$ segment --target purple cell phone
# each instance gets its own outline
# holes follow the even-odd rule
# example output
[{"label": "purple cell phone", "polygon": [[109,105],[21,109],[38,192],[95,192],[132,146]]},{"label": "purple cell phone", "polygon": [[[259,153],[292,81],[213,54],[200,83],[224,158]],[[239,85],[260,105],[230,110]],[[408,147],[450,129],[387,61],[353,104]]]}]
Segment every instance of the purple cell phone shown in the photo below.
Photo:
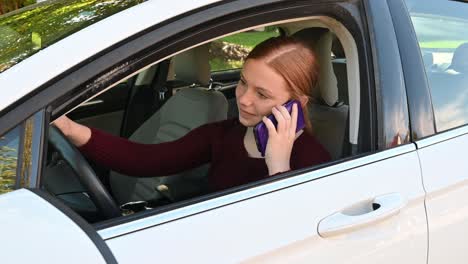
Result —
[{"label": "purple cell phone", "polygon": [[[262,121],[254,127],[254,134],[256,142],[257,148],[263,157],[265,156],[265,152],[268,140],[268,130],[264,122]],[[298,107],[298,115],[296,131],[297,132],[305,127],[304,117],[301,105],[300,105],[299,101],[295,100],[291,100],[282,105],[289,111],[287,112],[292,113],[292,107],[295,102]],[[273,114],[266,117],[271,120],[275,127],[277,127],[277,121]]]}]

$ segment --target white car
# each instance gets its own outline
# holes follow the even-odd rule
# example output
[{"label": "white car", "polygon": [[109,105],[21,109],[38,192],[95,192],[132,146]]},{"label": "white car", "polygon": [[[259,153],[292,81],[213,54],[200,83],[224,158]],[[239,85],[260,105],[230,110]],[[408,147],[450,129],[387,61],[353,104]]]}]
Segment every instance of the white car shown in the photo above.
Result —
[{"label": "white car", "polygon": [[[468,160],[465,155],[468,145],[468,53],[464,43],[468,42],[468,2],[446,0],[315,0],[151,1],[128,0],[82,1],[45,1],[0,17],[0,194],[0,224],[2,263],[317,263],[406,263],[419,264],[466,263],[468,256]],[[170,141],[203,124],[238,116],[234,90],[238,81],[243,56],[261,40],[277,34],[294,35],[308,41],[317,52],[321,69],[318,94],[310,109],[315,135],[333,157],[332,162],[279,175],[241,186],[216,192],[205,191],[206,172],[209,165],[168,177],[139,178],[122,175],[88,161],[49,123],[65,114],[78,122],[143,143]],[[243,46],[237,43],[238,38],[251,41]]]}]

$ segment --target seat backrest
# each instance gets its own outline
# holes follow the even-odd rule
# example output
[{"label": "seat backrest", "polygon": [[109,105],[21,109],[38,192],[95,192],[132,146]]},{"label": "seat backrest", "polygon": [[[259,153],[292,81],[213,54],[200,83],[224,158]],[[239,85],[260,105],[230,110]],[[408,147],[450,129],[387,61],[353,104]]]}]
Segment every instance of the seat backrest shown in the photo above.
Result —
[{"label": "seat backrest", "polygon": [[209,61],[209,44],[206,44],[196,47],[174,56],[173,61],[173,68],[170,68],[170,73],[173,73],[176,80],[181,80],[187,83],[192,84],[197,84],[203,86],[208,86],[209,82],[211,78],[211,71]]},{"label": "seat backrest", "polygon": [[448,68],[460,73],[468,74],[468,43],[463,43],[457,47],[453,55],[452,59],[451,64]]},{"label": "seat backrest", "polygon": [[[318,83],[318,87],[312,87],[316,92],[314,93],[315,101],[309,104],[309,111],[314,134],[319,141],[328,151],[334,160],[343,156],[346,139],[347,123],[349,112],[349,106],[339,99],[340,94],[347,94],[346,91],[340,91],[331,56],[332,51],[333,35],[327,28],[307,28],[299,31],[292,35],[303,41],[315,51],[320,67],[320,71]],[[347,85],[340,85],[343,89],[347,89]]]},{"label": "seat backrest", "polygon": [[427,74],[431,91],[433,107],[435,115],[437,130],[440,131],[446,130],[462,124],[463,119],[461,116],[462,111],[456,111],[453,109],[463,109],[463,106],[468,105],[468,98],[467,94],[468,88],[468,43],[464,43],[457,48],[454,52],[450,66],[443,72],[431,72]]},{"label": "seat backrest", "polygon": [[[223,94],[219,92],[202,88],[188,88],[178,92],[166,102],[161,109],[144,123],[141,127],[137,129],[129,139],[136,142],[150,144],[173,141],[183,136],[193,129],[207,123],[215,122],[226,119],[227,107],[227,101]],[[130,201],[149,200],[156,200],[166,196],[167,193],[163,194],[157,191],[157,188],[164,185],[169,189],[169,195],[171,200],[180,200],[190,196],[195,193],[204,191],[206,187],[206,180],[207,166],[204,167],[170,176],[147,178],[140,178],[123,175],[115,172],[111,172],[110,182],[113,193],[117,201],[122,204]]]},{"label": "seat backrest", "polygon": [[[191,130],[204,124],[226,119],[228,105],[225,96],[220,92],[201,87],[185,87],[170,97],[164,105],[141,125],[128,139],[139,143],[152,144],[173,141],[185,135]],[[208,164],[176,175],[147,178],[139,178],[120,174],[115,172],[111,172],[110,179],[111,188],[115,198],[121,204],[132,201],[149,200],[157,200],[165,197],[171,200],[180,200],[201,192],[206,188]],[[169,78],[185,83],[208,84],[210,77],[208,57],[208,45],[203,45],[175,56],[169,70]]]}]

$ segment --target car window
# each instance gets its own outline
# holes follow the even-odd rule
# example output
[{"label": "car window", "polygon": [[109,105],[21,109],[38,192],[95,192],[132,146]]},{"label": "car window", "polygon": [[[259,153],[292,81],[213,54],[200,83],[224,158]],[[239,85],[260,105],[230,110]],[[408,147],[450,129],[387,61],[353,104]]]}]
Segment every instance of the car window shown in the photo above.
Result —
[{"label": "car window", "polygon": [[279,36],[280,32],[276,26],[267,26],[265,27],[261,27],[245,32],[243,32],[228,36],[212,42],[210,45],[210,65],[212,71],[219,71],[242,68],[243,61],[250,51],[259,43],[271,37]]},{"label": "car window", "polygon": [[[183,136],[201,125],[227,119],[239,119],[235,91],[239,77],[232,82],[231,78],[228,82],[218,81],[210,83],[213,59],[208,54],[213,52],[212,47],[224,39],[240,43],[249,43],[253,47],[263,40],[279,34],[275,27],[273,31],[243,32],[188,49],[141,71],[135,76],[134,82],[125,111],[126,120],[122,121],[122,131],[132,131],[121,135],[132,141],[146,144],[173,141]],[[348,85],[348,64],[357,65],[356,56],[345,56],[339,39],[331,30],[304,25],[302,30],[291,30],[291,34],[300,39],[312,48],[322,47],[321,59],[323,63],[322,71],[328,71],[327,77],[332,76],[337,80],[322,88],[331,92],[322,94],[317,91],[313,93],[316,98],[307,109],[308,116],[314,127],[314,136],[321,143],[334,161],[352,155],[351,149],[354,142],[349,138],[348,114],[351,107],[349,97],[356,95],[354,82]],[[123,204],[136,201],[148,201],[147,208],[157,208],[166,204],[193,198],[210,192],[207,175],[211,164],[204,165],[171,175],[148,178],[127,177],[132,175],[124,175],[96,162],[92,168],[104,179],[108,176],[109,187],[118,204]],[[90,108],[86,109],[78,107],[67,115],[78,122],[96,128],[96,124],[108,124],[113,117],[108,115],[101,115]],[[47,164],[53,164],[52,170],[45,171],[48,187],[54,187],[54,175],[63,175],[68,173],[69,169],[61,163],[53,160],[54,155],[50,155]],[[77,111],[88,111],[87,116],[100,121],[92,124],[76,118]],[[64,193],[63,188],[78,190],[82,193],[83,188],[66,186],[72,183],[68,183],[57,187],[52,193],[58,194]],[[93,102],[119,88],[118,84],[88,102]],[[238,58],[239,68],[250,49]],[[225,66],[214,70],[227,70],[235,66]],[[335,44],[333,49],[338,56],[331,57],[333,43]],[[329,123],[333,123],[334,129],[329,128]],[[225,52],[219,58],[227,58]],[[317,39],[326,39],[317,43]],[[203,113],[213,113],[208,116]],[[348,89],[353,91],[350,95]]]},{"label": "car window", "polygon": [[431,92],[436,125],[437,132],[468,124],[468,18],[468,4],[456,1],[438,0],[407,0],[407,4],[418,40],[426,70]]},{"label": "car window", "polygon": [[6,193],[11,191],[15,189],[18,163],[18,151],[20,144],[20,127],[16,127],[4,135],[0,136],[0,194]]}]

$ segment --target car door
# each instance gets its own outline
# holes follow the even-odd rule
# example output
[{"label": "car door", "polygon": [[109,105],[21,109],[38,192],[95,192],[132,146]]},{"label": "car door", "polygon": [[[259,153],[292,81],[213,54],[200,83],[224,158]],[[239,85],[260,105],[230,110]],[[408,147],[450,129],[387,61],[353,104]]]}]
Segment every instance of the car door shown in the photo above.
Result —
[{"label": "car door", "polygon": [[278,263],[426,263],[427,230],[424,206],[424,191],[422,187],[417,154],[413,145],[405,145],[390,150],[349,161],[315,171],[299,173],[286,179],[237,192],[164,213],[102,229],[98,232],[106,241],[119,263],[150,263],[157,260],[179,263],[214,263],[255,262]]},{"label": "car door", "polygon": [[430,118],[420,120],[428,126],[432,126],[433,132],[425,135],[416,140],[423,177],[424,187],[427,193],[426,202],[429,236],[429,246],[428,263],[466,263],[468,253],[466,244],[468,231],[467,181],[468,177],[465,151],[468,146],[467,124],[468,116],[468,83],[466,62],[468,58],[466,50],[468,39],[468,3],[461,1],[436,0],[426,1],[407,0],[406,3],[414,29],[413,34],[415,44],[410,44],[417,47],[413,52],[418,56],[413,58],[412,65],[416,61],[425,72],[417,89],[430,91],[430,96],[421,96],[429,99],[430,108],[426,108]]},{"label": "car door", "polygon": [[[155,62],[205,41],[238,31],[270,23],[286,23],[296,19],[311,19],[319,23],[324,17],[332,25],[341,26],[342,36],[348,35],[350,42],[346,53],[354,58],[348,69],[350,83],[354,83],[353,119],[349,121],[351,128],[349,133],[354,155],[317,167],[307,168],[169,206],[99,223],[94,226],[119,263],[140,263],[171,262],[175,263],[276,262],[393,263],[397,262],[426,263],[427,249],[427,229],[421,171],[415,145],[409,141],[409,118],[399,52],[391,18],[386,1],[291,1],[287,2],[259,1],[231,1],[217,3],[185,14],[126,39],[55,79],[53,83],[20,102],[3,116],[5,126],[11,125],[11,115],[23,116],[36,109],[47,109],[46,118],[55,118],[120,80]],[[125,13],[144,19],[149,19],[148,13],[139,13],[147,7],[143,4]],[[77,33],[76,37],[96,32],[90,30]]]},{"label": "car door", "polygon": [[[366,10],[367,22],[372,33],[370,46],[374,49],[372,65],[360,62],[361,77],[370,74],[381,82],[369,84],[364,81],[360,93],[368,95],[367,87],[379,97],[376,101],[362,97],[361,108],[375,112],[361,112],[359,140],[369,142],[370,137],[376,139],[378,144],[371,152],[326,164],[319,168],[309,168],[190,201],[170,209],[155,210],[96,225],[100,233],[120,263],[139,262],[168,261],[176,263],[227,263],[244,262],[303,263],[427,263],[427,227],[421,171],[416,146],[409,141],[409,122],[404,81],[396,36],[387,32],[394,32],[390,11],[385,1],[368,1],[348,7],[357,13]],[[330,5],[314,4],[314,10],[332,10]],[[376,129],[372,130],[371,122],[375,122]],[[274,12],[279,18],[283,11]],[[359,55],[362,60],[366,60],[364,54]]]},{"label": "car door", "polygon": [[38,171],[40,160],[41,145],[44,125],[44,111],[40,111],[24,121],[20,122],[14,127],[0,137],[0,207],[2,211],[0,219],[0,233],[2,237],[2,263],[84,263],[116,263],[115,259],[108,247],[91,226],[69,208],[65,207],[53,197],[38,188],[39,184]]}]

